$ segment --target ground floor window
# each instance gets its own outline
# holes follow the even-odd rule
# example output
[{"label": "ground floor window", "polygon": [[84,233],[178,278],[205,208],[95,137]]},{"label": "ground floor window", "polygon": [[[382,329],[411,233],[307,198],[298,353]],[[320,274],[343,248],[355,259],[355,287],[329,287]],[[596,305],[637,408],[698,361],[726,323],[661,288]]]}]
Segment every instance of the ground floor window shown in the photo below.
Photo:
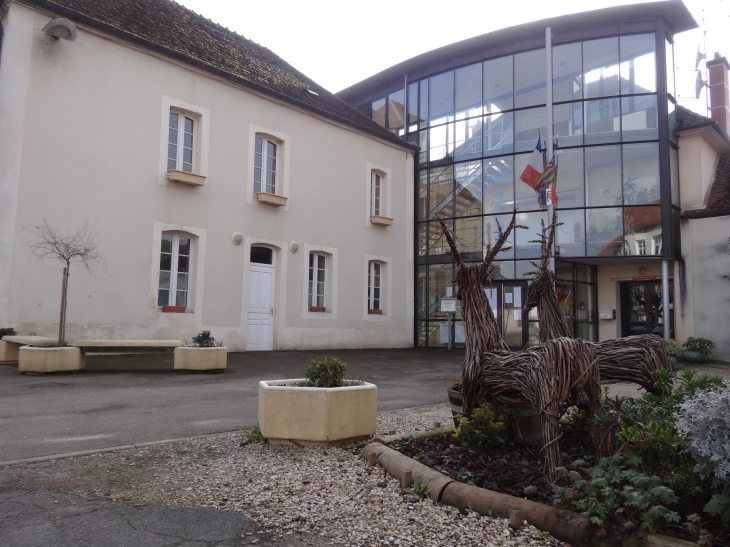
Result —
[{"label": "ground floor window", "polygon": [[309,273],[308,296],[308,305],[310,311],[325,311],[326,307],[326,287],[325,283],[326,269],[326,256],[318,253],[310,253],[309,258]]},{"label": "ground floor window", "polygon": [[163,233],[161,237],[160,271],[157,306],[183,306],[187,309],[189,305],[192,243],[192,239],[184,235],[168,233]]}]

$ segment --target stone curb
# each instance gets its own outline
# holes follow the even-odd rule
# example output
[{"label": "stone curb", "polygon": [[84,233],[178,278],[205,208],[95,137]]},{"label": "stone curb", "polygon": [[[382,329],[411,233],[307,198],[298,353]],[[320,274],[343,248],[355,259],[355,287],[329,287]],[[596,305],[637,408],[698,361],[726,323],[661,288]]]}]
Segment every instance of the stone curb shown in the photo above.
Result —
[{"label": "stone curb", "polygon": [[151,446],[167,444],[184,441],[198,439],[220,436],[236,433],[242,433],[249,430],[236,430],[179,438],[145,442],[125,445],[120,445],[98,449],[57,454],[53,455],[12,460],[0,462],[0,467],[30,463],[35,463],[103,453],[142,448]]},{"label": "stone curb", "polygon": [[[366,461],[369,455],[376,454],[376,464],[380,465],[391,477],[401,480],[404,471],[409,470],[412,474],[412,478],[427,482],[431,490],[428,497],[437,502],[456,507],[467,508],[480,514],[505,518],[510,518],[510,510],[521,510],[523,518],[540,530],[546,531],[558,539],[576,545],[599,547],[607,546],[608,543],[589,533],[591,525],[588,519],[579,514],[545,504],[491,491],[486,489],[458,482],[445,475],[390,448],[377,439],[363,448],[361,455]],[[658,534],[648,534],[643,544],[632,537],[624,538],[621,543],[621,547],[637,547],[641,545],[652,547],[697,547],[696,543]],[[436,430],[390,436],[386,436],[390,441],[420,434],[419,439],[439,435]]]},{"label": "stone curb", "polygon": [[382,435],[374,437],[371,442],[378,442],[385,445],[388,445],[395,442],[412,437],[419,439],[428,438],[438,436],[446,432],[447,428],[446,427],[437,428],[423,431],[417,431],[392,435]]}]

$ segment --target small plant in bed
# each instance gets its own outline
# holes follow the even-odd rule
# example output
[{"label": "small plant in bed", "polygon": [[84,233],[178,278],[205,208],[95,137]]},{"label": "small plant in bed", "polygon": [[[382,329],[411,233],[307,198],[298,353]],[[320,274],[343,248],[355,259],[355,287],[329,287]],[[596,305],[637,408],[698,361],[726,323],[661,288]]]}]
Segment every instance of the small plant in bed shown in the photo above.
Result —
[{"label": "small plant in bed", "polygon": [[222,340],[218,341],[212,336],[209,330],[205,330],[200,333],[192,338],[192,347],[210,348],[211,347],[221,347],[224,345]]},{"label": "small plant in bed", "polygon": [[486,452],[498,447],[504,446],[507,442],[508,411],[502,409],[499,416],[495,412],[491,404],[486,403],[475,409],[470,417],[458,417],[459,426],[455,434],[466,449],[481,452]]},{"label": "small plant in bed", "polygon": [[311,359],[309,364],[305,369],[305,374],[306,380],[296,385],[302,387],[337,388],[350,384],[344,379],[344,375],[347,364],[335,356],[326,356]]}]

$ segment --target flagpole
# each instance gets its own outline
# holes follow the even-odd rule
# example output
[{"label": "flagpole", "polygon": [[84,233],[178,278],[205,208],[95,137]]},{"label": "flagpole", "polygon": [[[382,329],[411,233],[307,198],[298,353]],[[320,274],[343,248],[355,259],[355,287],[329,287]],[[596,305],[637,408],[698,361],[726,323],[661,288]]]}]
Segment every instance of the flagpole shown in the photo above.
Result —
[{"label": "flagpole", "polygon": [[[553,156],[554,151],[553,140],[553,74],[552,51],[552,34],[551,27],[547,27],[545,31],[546,67],[546,98],[547,120],[547,157],[548,163]],[[548,224],[552,222],[554,207],[553,201],[551,199],[548,208]],[[555,260],[553,255],[549,262],[549,269],[555,273]]]}]

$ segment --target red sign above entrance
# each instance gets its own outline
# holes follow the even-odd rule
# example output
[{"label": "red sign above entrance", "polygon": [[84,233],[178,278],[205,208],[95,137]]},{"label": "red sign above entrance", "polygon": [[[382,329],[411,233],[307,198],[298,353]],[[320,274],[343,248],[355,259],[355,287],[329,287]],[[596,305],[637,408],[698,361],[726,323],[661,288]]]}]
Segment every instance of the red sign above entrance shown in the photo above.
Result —
[{"label": "red sign above entrance", "polygon": [[633,278],[632,276],[632,281],[636,282],[651,281],[655,281],[655,276],[634,276]]}]

